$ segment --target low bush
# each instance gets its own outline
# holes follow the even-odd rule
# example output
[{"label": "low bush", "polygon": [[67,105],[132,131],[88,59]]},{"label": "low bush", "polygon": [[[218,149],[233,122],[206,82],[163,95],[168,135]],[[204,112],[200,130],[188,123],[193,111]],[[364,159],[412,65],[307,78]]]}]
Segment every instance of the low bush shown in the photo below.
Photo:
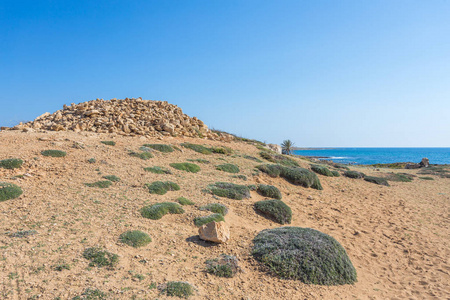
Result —
[{"label": "low bush", "polygon": [[181,170],[188,172],[195,173],[199,172],[201,170],[199,166],[195,164],[186,162],[184,163],[171,163],[170,166],[176,169]]},{"label": "low bush", "polygon": [[187,159],[187,161],[196,162],[204,164],[209,164],[210,162],[210,161],[203,159]]},{"label": "low bush", "polygon": [[12,233],[9,235],[10,237],[21,238],[34,235],[38,233],[37,232],[36,230],[27,230],[23,231],[19,231]]},{"label": "low bush", "polygon": [[114,175],[106,175],[101,178],[104,178],[112,182],[119,182],[120,180],[120,178]]},{"label": "low bush", "polygon": [[186,148],[190,149],[199,153],[206,154],[208,155],[213,153],[212,152],[211,149],[201,145],[189,143],[183,143],[180,145]]},{"label": "low bush", "polygon": [[266,151],[261,151],[260,154],[261,157],[271,162],[279,164],[290,167],[297,167],[299,166],[298,162],[286,155],[277,154],[272,152]]},{"label": "low bush", "polygon": [[88,260],[91,261],[90,266],[104,267],[113,268],[117,265],[119,260],[118,255],[114,254],[102,249],[103,248],[94,247],[90,247],[92,248],[87,248],[83,253],[83,257]]},{"label": "low bush", "polygon": [[232,178],[237,178],[242,180],[247,181],[247,177],[244,175],[233,175]]},{"label": "low bush", "polygon": [[343,173],[343,175],[346,177],[356,179],[364,178],[365,176],[365,174],[361,172],[348,170]]},{"label": "low bush", "polygon": [[108,180],[104,181],[99,181],[92,183],[85,183],[85,185],[89,187],[106,188],[110,187],[112,184],[112,182]]},{"label": "low bush", "polygon": [[403,182],[412,182],[413,178],[414,177],[408,174],[396,173],[391,173],[385,178],[390,181]]},{"label": "low bush", "polygon": [[197,216],[194,220],[194,224],[199,227],[205,224],[207,224],[214,221],[217,222],[224,221],[224,217],[223,215],[219,213],[215,213],[208,216],[198,217]]},{"label": "low bush", "polygon": [[72,298],[72,300],[104,300],[108,299],[108,295],[100,290],[98,289],[94,289],[88,288],[79,296]]},{"label": "low bush", "polygon": [[291,224],[292,214],[291,208],[282,201],[277,199],[272,200],[267,200],[259,201],[255,203],[255,210],[260,213],[266,217],[275,221],[281,224]]},{"label": "low bush", "polygon": [[127,231],[123,233],[119,236],[119,241],[123,243],[133,247],[136,248],[148,245],[152,240],[150,236],[146,233],[138,230],[133,230],[135,231]]},{"label": "low bush", "polygon": [[335,176],[333,174],[327,167],[319,165],[311,165],[311,170],[318,174],[331,177]]},{"label": "low bush", "polygon": [[172,281],[170,282],[169,282],[163,287],[161,292],[166,295],[169,296],[175,297],[186,298],[186,299],[191,296],[194,295],[195,289],[192,285],[186,282]]},{"label": "low bush", "polygon": [[207,190],[208,191],[215,195],[232,199],[241,200],[245,198],[250,198],[250,191],[248,187],[244,185],[239,185],[231,183],[223,182],[216,182],[216,183],[208,185]]},{"label": "low bush", "polygon": [[425,168],[421,168],[418,174],[425,175],[434,175],[439,176],[443,178],[450,178],[450,172],[449,165],[430,165],[429,167]]},{"label": "low bush", "polygon": [[276,199],[282,199],[282,197],[281,193],[278,188],[274,187],[276,186],[260,184],[257,189],[257,192],[261,195],[265,197]]},{"label": "low bush", "polygon": [[281,227],[279,228],[262,230],[254,240],[254,244],[252,254],[258,261],[265,265],[269,272],[282,279],[292,279],[299,280],[308,284],[333,285],[351,284],[357,281],[357,276],[356,271],[347,255],[346,251],[335,239],[330,236],[313,229],[296,227]]},{"label": "low bush", "polygon": [[265,165],[261,165],[257,167],[259,170],[265,173],[271,177],[274,178],[281,176],[282,173],[285,167],[281,166],[282,165],[273,164],[271,165],[267,164]]},{"label": "low bush", "polygon": [[205,261],[207,266],[205,271],[208,273],[213,274],[219,277],[231,278],[235,276],[241,269],[239,266],[238,259],[234,256],[222,254],[219,258]]},{"label": "low bush", "polygon": [[168,192],[169,191],[175,191],[180,190],[180,189],[179,185],[173,182],[169,181],[161,182],[163,181],[157,181],[150,184],[146,184],[145,187],[147,187],[150,193],[153,194],[157,194],[162,195]]},{"label": "low bush", "polygon": [[405,169],[405,167],[407,163],[405,162],[396,162],[398,163],[393,163],[379,164],[375,164],[369,165],[375,168],[383,168],[400,169]]},{"label": "low bush", "polygon": [[334,170],[331,171],[333,176],[336,177],[340,177],[340,173],[338,171]]},{"label": "low bush", "polygon": [[17,185],[5,182],[0,182],[0,202],[17,198],[23,193],[22,189],[18,186]]},{"label": "low bush", "polygon": [[92,164],[95,163],[96,163],[96,159],[95,158],[91,158],[87,160],[88,162]]},{"label": "low bush", "polygon": [[226,163],[228,164],[224,164],[216,166],[216,169],[219,170],[230,173],[239,173],[240,171],[239,167],[233,164]]},{"label": "low bush", "polygon": [[255,157],[247,155],[244,155],[243,157],[250,160],[260,163],[264,162],[263,161]]},{"label": "low bush", "polygon": [[212,147],[211,150],[213,153],[220,154],[230,155],[234,152],[233,151],[231,148],[227,147]]},{"label": "low bush", "polygon": [[23,162],[23,160],[19,159],[11,158],[13,159],[8,159],[0,160],[0,168],[8,169],[12,169],[19,168],[22,166]]},{"label": "low bush", "polygon": [[420,179],[425,180],[434,180],[434,178],[430,177],[419,177]]},{"label": "low bush", "polygon": [[192,205],[196,204],[192,201],[184,197],[180,197],[176,199],[178,202],[179,203],[182,205]]},{"label": "low bush", "polygon": [[201,207],[199,209],[203,211],[210,211],[214,213],[218,213],[223,215],[224,217],[228,212],[228,210],[226,206],[222,204],[218,203],[212,203]]},{"label": "low bush", "polygon": [[43,156],[56,157],[64,157],[66,156],[66,152],[59,150],[43,150],[45,151],[41,151],[41,153]]},{"label": "low bush", "polygon": [[253,184],[246,186],[248,187],[250,191],[256,191],[257,190],[257,186]]},{"label": "low bush", "polygon": [[174,151],[174,148],[172,146],[164,144],[144,144],[145,147],[148,147],[164,153],[169,153]]},{"label": "low bush", "polygon": [[364,179],[366,181],[380,185],[389,186],[389,184],[386,179],[386,178],[377,177],[373,176],[365,176]]},{"label": "low bush", "polygon": [[116,142],[112,141],[101,141],[101,143],[107,145],[111,146],[115,146],[116,144]]},{"label": "low bush", "polygon": [[134,152],[133,151],[129,153],[129,155],[135,157],[139,158],[143,160],[147,160],[154,157],[152,153],[150,152],[140,152],[142,153]]},{"label": "low bush", "polygon": [[274,177],[280,176],[289,182],[295,185],[300,185],[308,188],[310,187],[319,190],[323,189],[321,185],[320,181],[316,174],[309,170],[303,168],[297,167],[287,167],[279,165],[262,165],[257,168],[263,172],[268,174],[269,176]]},{"label": "low bush", "polygon": [[165,168],[157,166],[153,166],[155,167],[150,167],[144,168],[145,171],[157,174],[171,174],[173,173],[169,170]]},{"label": "low bush", "polygon": [[161,219],[164,215],[169,214],[180,214],[184,213],[184,209],[177,203],[173,202],[165,202],[161,203],[158,203],[151,205],[143,207],[140,211],[142,216],[149,219],[156,220]]}]

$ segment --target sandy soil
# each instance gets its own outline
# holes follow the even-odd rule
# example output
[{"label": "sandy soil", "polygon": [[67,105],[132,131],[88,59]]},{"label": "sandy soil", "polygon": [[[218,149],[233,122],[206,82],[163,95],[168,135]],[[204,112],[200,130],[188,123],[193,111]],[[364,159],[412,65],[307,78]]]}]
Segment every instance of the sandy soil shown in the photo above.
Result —
[{"label": "sandy soil", "polygon": [[[25,161],[22,168],[13,170],[0,169],[0,181],[12,182],[22,187],[24,192],[20,198],[0,203],[0,299],[68,299],[79,295],[87,288],[97,288],[110,294],[112,299],[168,299],[152,286],[175,280],[190,282],[198,289],[193,299],[450,299],[449,220],[450,180],[434,176],[434,181],[415,179],[412,183],[391,182],[391,187],[379,186],[359,179],[319,177],[325,190],[319,191],[291,185],[282,179],[273,179],[263,174],[251,176],[257,163],[239,156],[203,155],[190,150],[165,154],[156,152],[155,157],[146,161],[127,155],[128,150],[136,150],[145,143],[177,144],[188,141],[201,144],[218,145],[223,143],[187,138],[168,138],[163,140],[114,136],[103,134],[63,132],[33,133],[2,131],[0,135],[0,159],[20,158]],[[252,199],[239,201],[222,198],[218,200],[202,192],[206,185],[217,181],[226,181],[243,184],[265,183],[275,185],[282,191],[283,199],[293,210],[293,226],[310,227],[331,235],[343,245],[358,272],[358,282],[353,285],[326,287],[306,284],[296,281],[278,279],[264,272],[250,254],[253,239],[260,230],[281,226],[254,213],[253,203],[264,198],[252,191]],[[208,213],[198,210],[198,206],[219,201],[228,206],[231,211],[225,218],[231,229],[231,240],[228,244],[214,245],[199,240],[193,218]],[[167,215],[156,221],[142,218],[138,209],[147,204],[173,200],[181,196],[194,200],[196,206],[184,206],[186,213],[181,215]],[[205,273],[205,260],[218,257],[222,253],[237,255],[244,272],[231,279],[221,278]],[[99,245],[120,256],[120,263],[115,270],[92,267],[82,255],[85,248]],[[171,162],[183,162],[190,158],[208,159],[211,164],[199,164],[202,169],[197,175],[176,170],[170,175],[161,175],[145,172],[142,167],[153,166],[169,167]],[[118,242],[118,236],[129,229],[138,229],[149,233],[153,240],[148,246],[136,249]],[[143,185],[156,180],[170,180],[178,183],[182,190],[161,195],[150,195]],[[216,170],[214,166],[225,161],[237,164],[249,181],[233,178],[230,174]],[[106,189],[90,188],[83,184],[101,180],[103,175],[118,175],[121,181]],[[242,143],[228,143],[237,153],[258,156],[258,150],[253,146]],[[65,158],[43,157],[39,152],[46,149],[59,149],[68,152]],[[22,238],[9,237],[10,233],[20,230],[36,230],[37,234]],[[367,174],[375,176],[393,170],[358,168]],[[64,263],[70,265],[70,270],[56,271],[53,266]],[[102,145],[100,140],[115,140],[116,146]],[[74,142],[85,143],[85,149],[72,148]],[[88,158],[96,158],[96,164],[87,163]],[[299,160],[304,167],[308,162]]]}]

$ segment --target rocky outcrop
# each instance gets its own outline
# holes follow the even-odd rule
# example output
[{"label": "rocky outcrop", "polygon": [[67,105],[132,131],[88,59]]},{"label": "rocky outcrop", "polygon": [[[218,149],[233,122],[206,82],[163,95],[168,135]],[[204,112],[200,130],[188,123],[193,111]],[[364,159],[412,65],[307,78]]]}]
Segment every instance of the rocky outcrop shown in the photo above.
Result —
[{"label": "rocky outcrop", "polygon": [[222,221],[218,222],[213,221],[200,227],[198,232],[199,232],[200,239],[217,243],[226,243],[230,238],[230,232],[228,227],[225,222]]},{"label": "rocky outcrop", "polygon": [[203,122],[195,117],[190,117],[182,112],[181,108],[164,101],[142,100],[142,98],[133,99],[115,99],[107,100],[99,99],[77,104],[72,103],[70,106],[64,105],[62,110],[59,110],[52,114],[47,112],[38,117],[33,121],[15,126],[11,129],[26,131],[41,130],[62,131],[69,130],[78,132],[83,131],[88,131],[100,133],[115,133],[128,136],[143,135],[152,137],[173,136],[181,136],[207,138],[215,140],[231,141],[235,138],[231,135],[223,133],[219,134],[211,132]]},{"label": "rocky outcrop", "polygon": [[421,162],[419,163],[408,163],[405,165],[405,169],[413,169],[424,168],[429,167],[429,159],[427,158],[422,158]]},{"label": "rocky outcrop", "polygon": [[267,148],[270,150],[271,150],[277,153],[278,154],[282,154],[282,149],[280,145],[274,144],[267,144],[266,147]]}]

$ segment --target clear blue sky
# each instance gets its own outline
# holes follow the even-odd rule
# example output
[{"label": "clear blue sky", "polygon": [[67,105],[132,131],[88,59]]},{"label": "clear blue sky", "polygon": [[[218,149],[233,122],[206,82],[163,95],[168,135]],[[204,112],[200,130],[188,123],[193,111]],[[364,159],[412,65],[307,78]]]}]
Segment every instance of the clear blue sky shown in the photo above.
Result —
[{"label": "clear blue sky", "polygon": [[97,98],[103,99],[133,97],[155,100],[166,100],[181,107],[186,114],[202,119],[209,127],[276,144],[289,137],[298,146],[450,146],[450,0],[408,0],[300,1],[205,0],[115,1],[35,1],[0,0],[0,126],[9,126],[25,120],[30,120],[47,111],[53,112],[72,102],[78,103]]}]

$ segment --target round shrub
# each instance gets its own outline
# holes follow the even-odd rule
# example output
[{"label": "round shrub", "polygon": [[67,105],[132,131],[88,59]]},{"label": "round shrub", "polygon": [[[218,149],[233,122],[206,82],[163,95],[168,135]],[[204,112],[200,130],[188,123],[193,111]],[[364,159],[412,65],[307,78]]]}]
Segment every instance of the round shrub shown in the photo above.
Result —
[{"label": "round shrub", "polygon": [[143,207],[140,211],[142,216],[149,219],[156,220],[160,219],[165,215],[169,213],[172,214],[180,214],[184,213],[184,209],[177,203],[173,202],[164,202],[162,203],[158,203],[148,206]]},{"label": "round shrub", "polygon": [[119,241],[128,245],[136,248],[140,247],[145,246],[151,242],[152,240],[150,236],[148,234],[138,230],[133,230],[135,231],[127,231],[123,233],[119,236]]},{"label": "round shrub", "polygon": [[92,183],[85,183],[85,185],[89,187],[106,188],[110,187],[112,184],[112,182],[108,180],[104,180],[106,181],[99,181]]},{"label": "round shrub", "polygon": [[278,165],[261,165],[257,168],[263,172],[274,178],[279,176],[283,178],[289,182],[295,185],[300,185],[308,188],[310,187],[318,190],[322,190],[323,188],[317,175],[309,170],[303,168],[297,167],[289,167]]},{"label": "round shrub", "polygon": [[64,157],[66,156],[66,152],[59,150],[45,150],[40,153],[44,156],[57,157]]},{"label": "round shrub", "polygon": [[180,189],[179,185],[173,182],[169,181],[161,182],[163,181],[157,181],[150,184],[145,185],[148,189],[151,194],[157,194],[162,195],[166,193],[168,192],[166,191],[175,191],[180,190]]},{"label": "round shrub", "polygon": [[0,168],[8,169],[12,169],[19,168],[22,166],[23,162],[21,159],[17,159],[13,158],[12,159],[8,159],[0,160]]},{"label": "round shrub", "polygon": [[224,221],[224,219],[223,215],[219,213],[215,213],[208,216],[194,218],[194,224],[199,227],[205,224],[207,224],[214,221],[217,222]]},{"label": "round shrub", "polygon": [[151,158],[153,158],[153,154],[150,152],[144,152],[140,153],[136,152],[130,152],[129,155],[135,157],[137,157],[143,160],[147,160]]},{"label": "round shrub", "polygon": [[311,170],[318,174],[331,177],[335,176],[333,174],[327,167],[319,165],[311,165]]},{"label": "round shrub", "polygon": [[277,199],[267,200],[259,201],[255,203],[255,210],[268,218],[273,220],[281,224],[291,224],[292,214],[291,208],[282,201]]},{"label": "round shrub", "polygon": [[331,171],[333,176],[336,177],[340,177],[340,173],[338,171],[334,170],[332,171]]},{"label": "round shrub", "polygon": [[296,227],[282,227],[280,228],[263,230],[255,237],[252,254],[257,260],[265,265],[271,273],[280,278],[299,280],[308,284],[333,285],[351,284],[357,281],[357,276],[356,271],[347,255],[346,251],[335,239],[328,235],[313,229]]},{"label": "round shrub", "polygon": [[219,277],[231,278],[234,277],[237,272],[242,270],[240,269],[238,259],[234,256],[230,255],[222,254],[219,258],[206,261],[207,269],[206,267],[206,272],[213,274]]},{"label": "round shrub", "polygon": [[270,185],[266,185],[262,184],[258,186],[257,191],[259,194],[265,197],[276,199],[282,199],[282,197],[281,193],[277,187]]},{"label": "round shrub", "polygon": [[201,207],[199,209],[203,211],[210,211],[214,213],[218,213],[223,215],[224,217],[228,212],[228,210],[226,206],[222,204],[218,203],[212,203]]},{"label": "round shrub", "polygon": [[216,183],[208,185],[207,190],[208,191],[215,195],[232,199],[241,200],[245,198],[250,198],[250,191],[248,187],[244,185],[239,185],[231,183],[223,182],[216,182]]},{"label": "round shrub", "polygon": [[91,261],[90,266],[104,267],[105,266],[109,268],[112,268],[118,264],[118,255],[109,252],[100,248],[94,247],[90,247],[92,248],[87,248],[83,253],[83,257],[86,259]]},{"label": "round shrub", "polygon": [[365,174],[364,173],[355,171],[348,170],[343,173],[343,175],[346,177],[356,179],[364,178],[365,176]]},{"label": "round shrub", "polygon": [[380,185],[389,186],[390,186],[388,182],[385,178],[370,176],[365,176],[364,179],[366,181]]},{"label": "round shrub", "polygon": [[233,164],[227,164],[229,163],[225,164],[224,164],[216,166],[216,169],[219,170],[230,173],[239,173],[240,171],[239,167]]},{"label": "round shrub", "polygon": [[212,154],[212,152],[210,148],[205,147],[201,145],[189,143],[183,143],[180,145],[186,148],[190,149],[199,153],[210,155],[208,154]]},{"label": "round shrub", "polygon": [[180,197],[176,199],[178,202],[179,203],[182,205],[192,205],[196,204],[192,201],[184,197]]},{"label": "round shrub", "polygon": [[193,286],[187,282],[171,281],[172,282],[168,282],[162,290],[162,293],[166,294],[167,296],[171,296],[183,298],[187,298],[193,295],[195,290]]},{"label": "round shrub", "polygon": [[185,171],[187,172],[196,173],[200,171],[200,167],[197,165],[192,163],[188,163],[187,162],[183,163],[171,163],[170,166],[176,169]]},{"label": "round shrub", "polygon": [[0,202],[8,200],[17,198],[23,193],[22,189],[18,186],[17,185],[5,182],[0,182]]}]

